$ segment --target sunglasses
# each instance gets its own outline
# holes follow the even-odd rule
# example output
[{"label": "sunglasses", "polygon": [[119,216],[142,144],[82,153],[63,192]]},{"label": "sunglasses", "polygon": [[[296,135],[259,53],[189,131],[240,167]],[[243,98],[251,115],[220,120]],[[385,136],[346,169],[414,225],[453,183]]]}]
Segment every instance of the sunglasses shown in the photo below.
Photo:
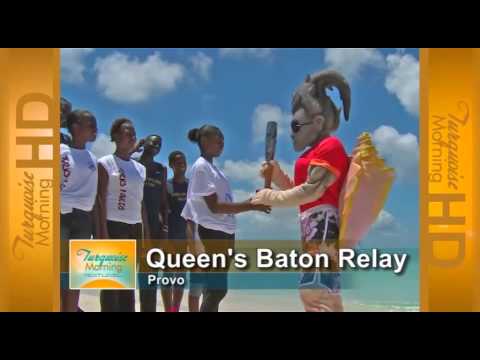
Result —
[{"label": "sunglasses", "polygon": [[291,125],[291,129],[293,133],[298,133],[301,129],[304,126],[313,124],[313,122],[303,123],[301,123],[297,120],[292,120]]}]

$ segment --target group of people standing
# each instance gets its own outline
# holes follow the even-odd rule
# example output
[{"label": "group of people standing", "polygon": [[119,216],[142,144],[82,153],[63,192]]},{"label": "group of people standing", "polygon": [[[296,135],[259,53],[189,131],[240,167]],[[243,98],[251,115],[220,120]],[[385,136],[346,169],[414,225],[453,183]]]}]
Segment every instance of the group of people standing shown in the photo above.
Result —
[{"label": "group of people standing", "polygon": [[[234,246],[236,227],[235,214],[250,211],[270,212],[270,206],[253,204],[250,199],[239,203],[235,203],[227,177],[214,163],[214,159],[222,154],[224,147],[224,136],[218,127],[206,125],[188,132],[188,139],[198,145],[200,156],[192,166],[190,179],[186,179],[187,159],[183,152],[175,151],[170,154],[168,160],[174,176],[168,180],[167,168],[154,160],[162,148],[162,138],[158,135],[151,135],[138,141],[133,121],[126,118],[118,118],[111,124],[110,137],[116,148],[113,153],[98,159],[85,146],[96,139],[97,123],[95,116],[87,110],[76,110],[68,113],[65,125],[71,137],[61,143],[61,246],[62,272],[68,272],[68,244],[71,239],[135,239],[137,243],[137,256],[140,274],[151,272],[145,265],[145,250],[159,241],[169,242],[175,251],[197,253],[205,251],[223,251]],[[228,292],[227,272],[210,272],[190,272],[189,311],[215,312],[219,310],[219,305]],[[101,312],[135,312],[135,290],[102,290],[100,294]],[[162,286],[161,293],[165,312],[179,312],[184,290],[182,286]],[[157,308],[157,288],[139,286],[140,312],[155,312]],[[61,312],[81,312],[79,306],[79,290],[72,290],[63,285],[61,297]],[[164,276],[185,278],[185,272],[166,272]],[[138,160],[133,160],[131,155],[142,152]]]}]

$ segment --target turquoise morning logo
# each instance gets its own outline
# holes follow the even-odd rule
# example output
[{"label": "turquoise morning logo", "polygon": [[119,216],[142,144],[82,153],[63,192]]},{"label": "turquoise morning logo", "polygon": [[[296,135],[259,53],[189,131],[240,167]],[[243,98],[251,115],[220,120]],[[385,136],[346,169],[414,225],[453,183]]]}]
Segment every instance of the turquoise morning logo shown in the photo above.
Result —
[{"label": "turquoise morning logo", "polygon": [[87,249],[80,249],[76,252],[78,256],[83,256],[83,260],[81,261],[88,262],[86,261],[93,262],[98,262],[102,265],[105,261],[112,262],[127,262],[128,260],[128,255],[111,255],[95,254],[91,254],[91,250]]},{"label": "turquoise morning logo", "polygon": [[85,271],[105,271],[109,272],[114,271],[118,273],[122,272],[122,265],[128,262],[128,255],[118,254],[95,254],[89,249],[82,248],[78,250],[76,254],[80,257],[82,262],[85,263]]}]

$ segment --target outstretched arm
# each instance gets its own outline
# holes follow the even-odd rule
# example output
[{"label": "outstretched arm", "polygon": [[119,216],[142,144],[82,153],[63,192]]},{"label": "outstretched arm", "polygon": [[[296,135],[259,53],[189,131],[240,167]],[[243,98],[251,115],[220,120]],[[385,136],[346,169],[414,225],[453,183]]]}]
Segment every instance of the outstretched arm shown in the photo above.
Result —
[{"label": "outstretched arm", "polygon": [[266,213],[270,213],[270,207],[265,205],[259,204],[252,204],[250,200],[240,203],[225,203],[219,202],[218,198],[216,193],[209,196],[205,196],[204,199],[210,211],[215,214],[237,214],[250,211],[260,211]]},{"label": "outstretched arm", "polygon": [[322,196],[327,188],[333,184],[336,180],[336,175],[325,167],[314,165],[309,166],[309,175],[307,181],[303,184],[287,190],[279,191],[268,189],[260,190],[252,200],[252,204],[259,204],[268,205],[274,207],[296,207],[314,201]]}]

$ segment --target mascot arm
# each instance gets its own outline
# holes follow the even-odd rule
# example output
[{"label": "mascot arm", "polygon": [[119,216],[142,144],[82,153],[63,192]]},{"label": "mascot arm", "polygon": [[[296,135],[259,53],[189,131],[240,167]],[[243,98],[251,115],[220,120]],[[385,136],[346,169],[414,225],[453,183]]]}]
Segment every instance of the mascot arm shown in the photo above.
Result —
[{"label": "mascot arm", "polygon": [[325,190],[335,182],[336,178],[335,174],[326,168],[318,165],[309,166],[309,175],[307,181],[303,184],[287,190],[280,191],[268,189],[260,190],[252,200],[252,204],[260,204],[283,208],[300,206],[309,203],[318,199],[324,194]]}]

